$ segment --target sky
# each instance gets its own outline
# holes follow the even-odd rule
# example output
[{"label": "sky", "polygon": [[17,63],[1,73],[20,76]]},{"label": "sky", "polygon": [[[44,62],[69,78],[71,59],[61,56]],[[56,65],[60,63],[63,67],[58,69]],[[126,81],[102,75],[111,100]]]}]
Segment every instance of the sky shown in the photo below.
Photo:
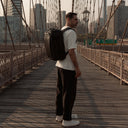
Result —
[{"label": "sky", "polygon": [[[61,9],[63,10],[67,10],[65,11],[70,12],[72,9],[72,0],[61,0]],[[28,22],[29,14],[29,0],[23,0],[25,8],[27,20]],[[110,5],[112,5],[112,1],[114,0],[107,0],[107,4]],[[128,5],[128,0],[126,0],[126,5]],[[116,4],[117,2],[119,0],[116,0]],[[37,1],[39,0],[35,0]],[[44,0],[40,0],[42,1]],[[89,1],[91,0],[88,0]],[[102,0],[100,0],[100,1],[101,1]],[[85,1],[86,1],[86,0],[85,0]]]},{"label": "sky", "polygon": [[[72,8],[72,0],[61,0],[61,9],[63,10],[67,10],[65,11],[70,12]],[[29,10],[30,6],[30,0],[23,0],[25,11],[26,16],[27,20],[28,24],[29,22],[29,14],[30,8]],[[107,0],[107,4],[110,5],[111,5],[113,0]],[[126,5],[128,5],[128,0],[124,0],[126,1]],[[43,0],[33,0],[36,1],[42,1],[43,4]],[[0,15],[2,15],[2,11],[0,11]],[[118,0],[115,1],[117,2]],[[85,1],[86,1],[87,0],[85,0]],[[100,1],[101,1],[102,0],[100,0]],[[0,8],[0,10],[1,10],[1,9]]]}]

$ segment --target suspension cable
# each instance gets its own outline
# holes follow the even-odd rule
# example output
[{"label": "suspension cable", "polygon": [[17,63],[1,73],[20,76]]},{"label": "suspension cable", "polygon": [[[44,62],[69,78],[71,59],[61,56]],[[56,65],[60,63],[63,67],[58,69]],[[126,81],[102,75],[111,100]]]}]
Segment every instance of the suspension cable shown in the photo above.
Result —
[{"label": "suspension cable", "polygon": [[72,12],[74,12],[74,0],[72,0]]},{"label": "suspension cable", "polygon": [[[7,24],[5,24],[5,39],[4,41],[5,45],[5,49],[7,45]],[[6,10],[5,11],[7,17],[8,9],[8,0],[6,0]]]},{"label": "suspension cable", "polygon": [[[44,14],[43,11],[45,10],[41,10],[41,0],[39,0],[40,6],[40,24],[42,27],[42,31],[41,32],[43,33],[44,26],[43,23],[44,19],[43,21]],[[43,14],[43,18],[42,16]],[[39,43],[39,45],[40,45],[40,44]]]},{"label": "suspension cable", "polygon": [[[109,18],[112,14],[113,9],[115,9],[115,0],[113,0],[111,8],[110,14]],[[108,31],[110,20],[107,26],[107,34],[108,32]],[[114,44],[113,46],[113,52],[114,50]],[[106,36],[106,38],[107,38],[107,37]],[[114,38],[114,37],[113,36],[113,38]],[[114,42],[114,39],[113,40]]]},{"label": "suspension cable", "polygon": [[104,26],[102,28],[98,33],[94,40],[93,41],[94,44],[96,40],[100,35],[106,27],[113,16],[117,10],[123,0],[120,0],[118,3],[118,4],[114,10],[112,14],[106,22]]},{"label": "suspension cable", "polygon": [[103,6],[103,1],[105,0],[102,0],[101,5],[101,7],[99,11],[98,24],[97,28],[97,32],[99,32],[100,24],[100,19]]},{"label": "suspension cable", "polygon": [[39,37],[37,29],[37,24],[36,11],[36,7],[34,5],[34,1],[32,0],[32,5],[33,9],[34,19],[35,23],[34,21],[34,26],[35,28],[33,29],[37,31],[36,32],[34,31],[34,32],[36,35],[36,40],[39,44]]},{"label": "suspension cable", "polygon": [[88,0],[87,1],[87,11],[88,9]]},{"label": "suspension cable", "polygon": [[[29,42],[29,46],[31,50],[31,44],[29,38],[32,38],[30,37],[29,36],[29,32],[27,27],[26,26],[27,37]],[[23,9],[23,15],[26,22],[25,9],[24,11],[24,6],[22,7]],[[21,0],[22,2],[23,4],[23,1]]]},{"label": "suspension cable", "polygon": [[13,5],[17,11],[19,15],[20,15],[26,26],[32,34],[33,34],[33,33],[28,25],[26,21],[23,17],[21,12],[19,11],[17,7],[13,1],[14,0],[11,0],[11,1]]},{"label": "suspension cable", "polygon": [[60,30],[62,26],[61,17],[61,1],[59,0],[59,16],[60,26]]}]

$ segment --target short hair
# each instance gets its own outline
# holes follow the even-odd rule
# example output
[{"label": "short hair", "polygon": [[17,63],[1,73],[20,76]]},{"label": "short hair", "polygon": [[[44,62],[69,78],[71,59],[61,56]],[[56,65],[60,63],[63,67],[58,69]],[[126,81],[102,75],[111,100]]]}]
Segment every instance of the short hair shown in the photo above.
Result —
[{"label": "short hair", "polygon": [[67,18],[71,19],[78,14],[76,13],[70,12],[66,14],[66,20]]}]

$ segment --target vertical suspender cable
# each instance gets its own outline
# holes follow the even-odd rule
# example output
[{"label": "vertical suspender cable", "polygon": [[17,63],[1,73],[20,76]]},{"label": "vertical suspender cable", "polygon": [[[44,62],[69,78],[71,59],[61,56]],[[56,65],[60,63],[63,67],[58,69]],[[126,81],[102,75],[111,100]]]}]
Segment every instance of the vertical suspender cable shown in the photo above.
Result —
[{"label": "vertical suspender cable", "polygon": [[48,5],[47,0],[46,0],[45,4],[46,4],[47,15],[47,19],[46,30],[50,29],[49,28],[48,21]]},{"label": "vertical suspender cable", "polygon": [[36,41],[39,42],[39,37],[37,31],[38,33],[37,29],[37,25],[36,12],[36,8],[34,8],[34,4],[33,0],[32,1],[33,11],[35,24],[34,24],[36,31],[34,32],[36,35]]},{"label": "vertical suspender cable", "polygon": [[[7,45],[7,24],[5,24],[5,39],[4,41],[5,45],[5,49]],[[5,13],[6,11],[6,15],[7,17],[8,9],[8,0],[6,0],[6,9]]]},{"label": "vertical suspender cable", "polygon": [[[31,49],[31,42],[30,44],[31,37],[28,30],[27,25],[26,27],[27,36],[28,38],[29,46]],[[26,22],[25,9],[24,11],[24,6],[22,6],[23,10],[23,15]],[[22,2],[23,4],[23,1]],[[21,18],[22,18],[22,17],[21,16]],[[31,34],[32,34],[32,33],[31,32]]]},{"label": "vertical suspender cable", "polygon": [[72,12],[74,12],[74,0],[72,0]]},{"label": "vertical suspender cable", "polygon": [[87,11],[88,9],[88,5],[89,1],[87,0]]},{"label": "vertical suspender cable", "polygon": [[59,0],[59,16],[60,26],[59,26],[61,30],[62,25],[61,14],[61,1]]},{"label": "vertical suspender cable", "polygon": [[[22,36],[21,38],[22,32],[22,20],[20,16],[20,30],[19,41],[20,39],[19,45],[21,45],[21,40]],[[21,1],[21,8],[20,9],[22,10],[20,10],[22,13],[23,4],[22,0]]]},{"label": "vertical suspender cable", "polygon": [[[44,23],[44,19],[43,19],[43,16],[44,16],[44,10],[41,10],[41,0],[39,0],[39,3],[40,3],[40,24],[41,26],[40,27],[42,27],[40,29],[42,28],[42,31],[39,32],[43,34],[44,26],[43,23]],[[42,8],[42,9],[44,9]],[[42,15],[43,15],[43,16]],[[41,35],[42,36],[42,35]]]},{"label": "vertical suspender cable", "polygon": [[[29,11],[29,23],[30,29],[32,27],[31,20],[31,14],[32,16],[31,11],[31,6],[32,0],[28,1],[30,2]],[[30,38],[32,40],[30,40],[32,44],[33,36],[32,38],[32,33],[30,33]]]},{"label": "vertical suspender cable", "polygon": [[[89,18],[91,19],[89,20],[91,24],[90,31],[91,33],[92,31],[92,26],[91,15],[90,16]],[[91,9],[92,10],[91,8],[92,6],[91,3],[92,5],[92,0],[90,0],[90,12],[91,14]]]},{"label": "vertical suspender cable", "polygon": [[29,21],[29,25],[31,28],[31,0],[29,1],[30,3],[30,7],[29,12],[30,10],[29,15],[30,15],[29,18],[30,18]]},{"label": "vertical suspender cable", "polygon": [[99,32],[100,24],[100,19],[103,6],[103,1],[105,0],[102,0],[101,5],[101,7],[99,11],[98,24],[97,28],[97,32]]}]

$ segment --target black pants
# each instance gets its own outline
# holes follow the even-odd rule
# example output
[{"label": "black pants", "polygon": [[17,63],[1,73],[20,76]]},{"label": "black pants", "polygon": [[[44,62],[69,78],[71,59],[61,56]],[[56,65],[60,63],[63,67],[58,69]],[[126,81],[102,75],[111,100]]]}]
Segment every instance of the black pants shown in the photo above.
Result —
[{"label": "black pants", "polygon": [[65,70],[60,68],[59,67],[57,72],[58,72],[57,88],[56,99],[56,115],[63,115],[63,119],[66,120],[71,120],[72,109],[73,107],[76,95],[76,90],[77,78],[75,76],[76,72],[75,74],[75,71]]}]

